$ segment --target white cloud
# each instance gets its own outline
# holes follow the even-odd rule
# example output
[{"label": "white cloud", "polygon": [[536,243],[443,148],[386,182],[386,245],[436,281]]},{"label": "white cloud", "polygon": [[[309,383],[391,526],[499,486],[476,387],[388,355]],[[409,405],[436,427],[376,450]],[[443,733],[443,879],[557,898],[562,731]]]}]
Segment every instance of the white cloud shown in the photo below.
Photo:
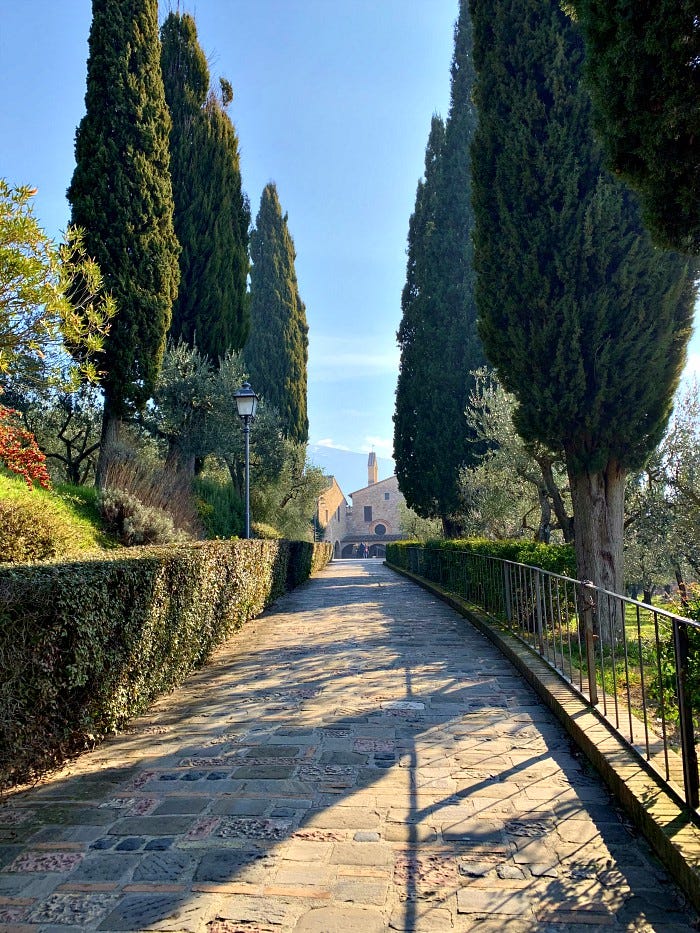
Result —
[{"label": "white cloud", "polygon": [[344,445],[335,443],[332,438],[326,438],[313,442],[312,442],[311,446],[323,447],[343,451],[351,451],[351,448]]},{"label": "white cloud", "polygon": [[368,453],[373,449],[379,457],[393,459],[393,439],[389,438],[384,438],[373,436],[366,436],[362,449],[362,453]]},{"label": "white cloud", "polygon": [[397,375],[400,357],[399,348],[391,343],[383,343],[380,339],[367,336],[350,336],[310,335],[309,374],[311,379],[321,382],[333,382],[375,377],[381,375]]}]

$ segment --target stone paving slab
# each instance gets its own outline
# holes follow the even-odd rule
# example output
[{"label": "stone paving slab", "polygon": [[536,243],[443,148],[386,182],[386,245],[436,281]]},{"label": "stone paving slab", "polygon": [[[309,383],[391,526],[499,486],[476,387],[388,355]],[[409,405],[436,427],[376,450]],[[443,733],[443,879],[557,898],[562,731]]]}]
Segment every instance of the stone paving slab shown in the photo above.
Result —
[{"label": "stone paving slab", "polygon": [[375,561],[337,561],[248,626],[217,652],[210,664],[113,739],[30,788],[18,789],[0,805],[0,933],[158,930],[173,933],[372,933],[376,931],[503,931],[508,932],[700,930],[699,918],[546,708],[493,645],[445,604]]}]

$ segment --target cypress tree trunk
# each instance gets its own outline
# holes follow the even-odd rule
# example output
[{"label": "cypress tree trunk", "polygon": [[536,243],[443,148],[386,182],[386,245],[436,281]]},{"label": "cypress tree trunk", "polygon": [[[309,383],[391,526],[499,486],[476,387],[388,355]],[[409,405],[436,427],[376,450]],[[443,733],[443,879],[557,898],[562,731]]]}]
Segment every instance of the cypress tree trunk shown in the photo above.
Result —
[{"label": "cypress tree trunk", "polygon": [[[579,579],[591,581],[597,586],[616,593],[623,593],[623,553],[624,499],[626,470],[615,460],[610,460],[602,470],[574,474],[568,473],[574,513],[574,541]],[[597,610],[598,630],[608,644],[612,635],[617,639],[623,634],[623,621],[618,601],[597,598]]]},{"label": "cypress tree trunk", "polygon": [[96,467],[95,485],[100,490],[104,490],[106,485],[109,463],[113,448],[119,444],[121,431],[122,421],[105,398],[102,422],[101,438],[98,459]]}]

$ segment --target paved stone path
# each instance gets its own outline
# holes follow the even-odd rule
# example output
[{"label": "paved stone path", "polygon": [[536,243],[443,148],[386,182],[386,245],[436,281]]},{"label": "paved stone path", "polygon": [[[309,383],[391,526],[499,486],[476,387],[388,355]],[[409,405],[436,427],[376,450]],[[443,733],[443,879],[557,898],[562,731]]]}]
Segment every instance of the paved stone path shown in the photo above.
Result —
[{"label": "paved stone path", "polygon": [[13,795],[0,810],[0,931],[204,931],[208,933],[378,933],[382,931],[491,931],[694,930],[698,919],[545,708],[493,646],[444,604],[375,561],[339,561],[283,600],[219,651],[211,664],[122,734],[30,790]]}]

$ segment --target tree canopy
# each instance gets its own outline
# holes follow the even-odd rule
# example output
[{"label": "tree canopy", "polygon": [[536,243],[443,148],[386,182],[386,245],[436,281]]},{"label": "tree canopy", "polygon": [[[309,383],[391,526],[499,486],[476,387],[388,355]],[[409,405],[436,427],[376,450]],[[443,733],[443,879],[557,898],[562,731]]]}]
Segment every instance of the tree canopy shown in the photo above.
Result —
[{"label": "tree canopy", "polygon": [[640,196],[644,220],[658,245],[692,254],[700,254],[700,18],[697,0],[572,0],[586,44],[586,78],[594,103],[595,127],[607,153],[611,169],[631,184]]},{"label": "tree canopy", "polygon": [[[22,383],[24,387],[46,381],[76,383],[81,380],[96,381],[98,361],[114,310],[114,301],[102,291],[102,278],[97,264],[86,255],[82,234],[74,228],[69,229],[64,244],[56,245],[42,230],[34,215],[32,201],[35,191],[27,186],[12,188],[4,179],[0,179],[0,384]],[[75,354],[75,366],[67,366],[69,349]]]},{"label": "tree canopy", "polygon": [[622,584],[622,529],[625,474],[643,463],[661,438],[670,412],[689,337],[694,293],[686,259],[654,248],[642,224],[634,194],[602,170],[602,154],[592,135],[589,98],[582,85],[583,46],[581,37],[556,0],[496,0],[489,4],[473,0],[479,122],[473,149],[476,260],[480,334],[503,385],[518,398],[514,421],[522,438],[565,453],[573,505],[579,575],[618,592]]},{"label": "tree canopy", "polygon": [[226,110],[232,96],[229,83],[223,82],[221,98],[209,90],[210,78],[206,58],[198,42],[195,20],[189,15],[170,12],[161,29],[163,75],[166,99],[172,119],[170,138],[170,168],[173,190],[175,231],[181,247],[179,292],[173,307],[170,335],[174,343],[182,340],[216,362],[230,350],[241,350],[248,332],[249,322],[247,283],[249,269],[248,250],[249,206],[242,189],[237,135]]},{"label": "tree canopy", "polygon": [[117,436],[120,421],[135,409],[141,409],[152,394],[163,353],[179,278],[178,246],[173,227],[173,205],[169,166],[168,134],[172,125],[165,101],[161,69],[157,0],[93,0],[93,16],[90,33],[85,114],[76,132],[76,166],[68,192],[73,222],[84,229],[87,250],[96,260],[118,308],[105,346],[104,369],[105,417],[103,439],[106,445]]},{"label": "tree canopy", "polygon": [[295,268],[296,253],[287,223],[287,214],[283,215],[275,184],[270,182],[263,191],[255,228],[251,234],[250,312],[251,316],[250,336],[243,352],[253,387],[279,414],[285,436],[300,443],[308,441],[307,388],[308,334],[305,306],[300,297]]},{"label": "tree canopy", "polygon": [[397,334],[401,357],[394,418],[394,453],[399,484],[409,506],[425,517],[441,517],[446,534],[458,534],[461,503],[460,471],[475,461],[479,450],[465,416],[473,383],[471,373],[485,361],[477,332],[471,235],[473,224],[471,197],[470,147],[477,121],[473,99],[472,29],[466,0],[461,0],[451,72],[451,105],[446,123],[434,115],[426,152],[424,179],[419,182],[414,213],[409,222],[407,276],[402,295],[402,320]]}]

